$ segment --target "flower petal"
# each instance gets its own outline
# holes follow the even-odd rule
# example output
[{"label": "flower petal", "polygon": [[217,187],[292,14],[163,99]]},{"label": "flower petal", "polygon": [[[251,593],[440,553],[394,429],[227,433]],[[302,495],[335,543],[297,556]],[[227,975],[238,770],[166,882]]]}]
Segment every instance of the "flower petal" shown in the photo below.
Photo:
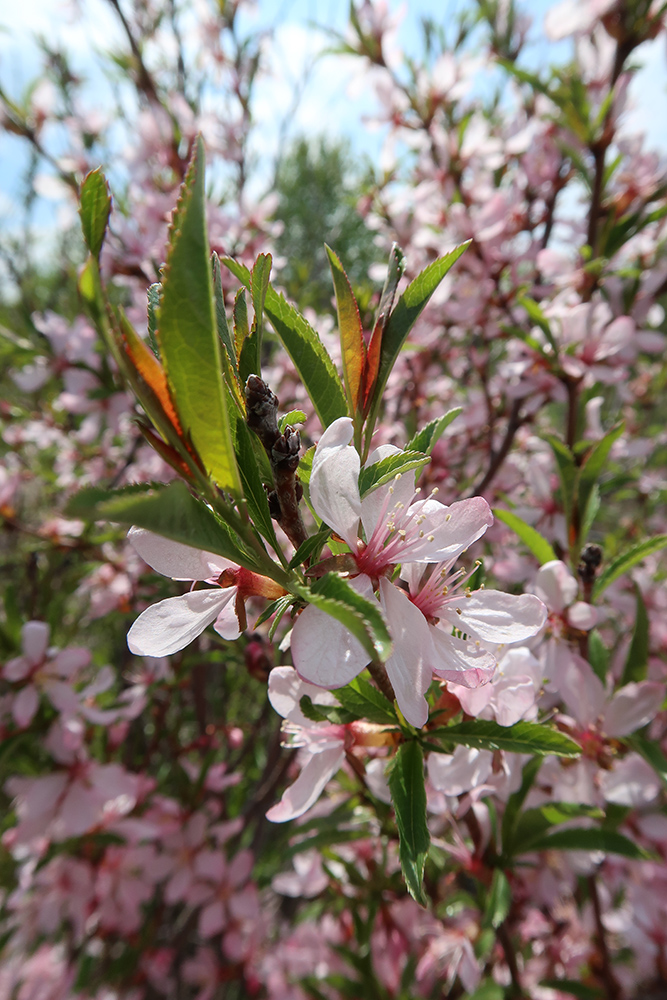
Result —
[{"label": "flower petal", "polygon": [[175,580],[195,580],[204,581],[217,577],[225,568],[236,568],[235,564],[220,556],[170,540],[147,530],[133,526],[128,533],[128,540],[143,560],[153,569],[160,574]]},{"label": "flower petal", "polygon": [[493,654],[446,632],[437,626],[430,626],[430,633],[437,657],[433,663],[433,674],[445,680],[469,688],[476,688],[488,682],[492,676],[496,661]]},{"label": "flower petal", "polygon": [[294,625],[291,638],[292,659],[299,676],[310,683],[320,687],[337,688],[347,684],[362,671],[369,661],[369,656],[361,644],[345,627],[342,623],[310,604],[299,616]]},{"label": "flower petal", "polygon": [[547,615],[547,607],[534,595],[512,595],[492,590],[478,590],[468,596],[462,595],[458,603],[446,607],[443,617],[451,624],[478,639],[495,643],[509,643],[523,640],[536,634],[544,625]]},{"label": "flower petal", "polygon": [[420,542],[411,542],[406,562],[451,562],[462,553],[475,541],[481,537],[493,522],[493,515],[487,502],[481,497],[473,497],[455,503],[448,507],[435,500],[429,499],[418,501],[409,507],[409,513],[416,517],[424,515],[422,538]]},{"label": "flower petal", "polygon": [[312,504],[317,514],[345,540],[352,550],[356,551],[361,506],[358,483],[360,468],[360,458],[355,448],[350,445],[353,435],[352,419],[341,416],[329,426],[320,439],[313,460],[309,487]]},{"label": "flower petal", "polygon": [[428,720],[428,705],[424,696],[431,681],[434,654],[428,624],[421,611],[412,604],[404,592],[384,578],[379,581],[381,602],[394,644],[394,651],[385,664],[386,670],[400,708],[407,721],[420,729]]},{"label": "flower petal", "polygon": [[634,732],[651,721],[660,710],[665,694],[665,685],[655,682],[644,681],[628,683],[615,694],[604,712],[603,730],[610,737],[622,737]]},{"label": "flower petal", "polygon": [[489,751],[458,746],[452,756],[432,752],[428,757],[427,764],[429,780],[436,789],[447,795],[461,795],[484,783],[491,773],[493,764],[493,754]]},{"label": "flower petal", "polygon": [[12,705],[12,714],[16,723],[19,728],[25,728],[30,724],[36,713],[39,703],[39,696],[36,688],[32,685],[28,685],[17,693]]},{"label": "flower petal", "polygon": [[[391,488],[392,505],[400,503],[406,506],[411,502],[415,494],[416,470],[405,473],[386,484],[373,490],[361,502],[361,518],[366,535],[369,539],[374,531],[382,511],[388,493]],[[401,449],[388,444],[379,446],[369,456],[365,466],[374,464],[389,456],[400,453]]]},{"label": "flower petal", "polygon": [[545,602],[550,610],[558,614],[562,613],[566,607],[576,600],[578,589],[578,583],[566,565],[561,560],[552,560],[542,565],[536,576],[536,587],[538,594]]},{"label": "flower petal", "polygon": [[39,621],[29,621],[22,627],[22,648],[24,656],[34,665],[40,663],[45,655],[47,650],[50,630],[47,623]]},{"label": "flower petal", "polygon": [[134,654],[144,656],[165,656],[181,650],[203,632],[206,627],[216,619],[225,605],[235,597],[236,588],[224,589],[215,588],[190,592],[180,596],[167,599],[146,609],[134,623],[128,634],[128,646]]},{"label": "flower petal", "polygon": [[344,749],[341,745],[311,756],[296,780],[284,793],[280,802],[267,811],[266,816],[270,821],[279,823],[288,821],[302,815],[316,802],[329,780],[335,775],[342,765],[345,755]]},{"label": "flower petal", "polygon": [[300,699],[306,695],[316,704],[334,705],[338,704],[334,695],[301,679],[294,668],[289,666],[279,666],[271,670],[268,683],[268,695],[270,703],[277,713],[289,721],[306,729],[316,728],[318,724],[306,718],[300,710]]}]

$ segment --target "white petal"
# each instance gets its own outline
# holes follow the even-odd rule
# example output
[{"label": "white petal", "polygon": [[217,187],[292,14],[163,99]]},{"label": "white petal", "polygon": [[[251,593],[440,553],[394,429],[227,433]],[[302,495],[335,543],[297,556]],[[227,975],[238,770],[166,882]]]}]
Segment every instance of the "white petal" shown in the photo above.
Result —
[{"label": "white petal", "polygon": [[361,504],[358,485],[360,458],[355,448],[350,445],[353,435],[353,426],[350,418],[340,417],[329,426],[318,443],[313,461],[309,487],[312,504],[318,515],[346,541],[352,550],[356,551]]},{"label": "white petal", "polygon": [[453,755],[434,753],[430,754],[427,761],[428,774],[432,785],[438,790],[447,795],[461,795],[484,783],[491,773],[493,762],[493,754],[489,751],[474,749],[458,746]]},{"label": "white petal", "polygon": [[648,804],[656,798],[660,791],[660,782],[655,772],[646,761],[637,754],[631,753],[624,759],[616,763],[613,770],[600,772],[600,787],[606,801],[635,808],[639,808]]},{"label": "white petal", "polygon": [[[547,615],[546,606],[534,595],[512,595],[492,590],[474,591],[469,598],[462,594],[452,613],[453,605],[448,605],[444,617],[449,622],[475,638],[494,643],[509,643],[523,640],[536,634],[544,625]],[[460,608],[461,614],[457,613]]]},{"label": "white petal", "polygon": [[[361,517],[367,539],[373,534],[390,488],[392,489],[391,500],[391,506],[397,503],[401,503],[406,506],[412,501],[415,493],[416,469],[401,475],[400,479],[395,479],[369,493],[361,502]],[[375,449],[369,456],[366,466],[374,464],[389,456],[400,453],[401,449],[391,445],[382,445]]]},{"label": "white petal", "polygon": [[273,822],[285,822],[302,815],[315,803],[329,781],[341,767],[345,756],[344,748],[340,746],[311,756],[294,783],[284,793],[281,800],[266,813],[266,818]]},{"label": "white petal", "polygon": [[337,620],[310,604],[301,612],[293,627],[291,641],[292,658],[297,672],[304,680],[320,687],[337,688],[347,684],[362,671],[369,661],[368,654],[359,641]]},{"label": "white petal", "polygon": [[316,728],[318,724],[307,719],[302,713],[300,707],[300,699],[306,695],[315,703],[332,705],[338,704],[334,696],[321,688],[303,681],[292,666],[279,666],[270,671],[268,686],[268,695],[270,703],[277,713],[286,719],[306,729]]},{"label": "white petal", "polygon": [[[233,641],[239,638],[241,632],[239,620],[236,611],[236,599],[229,601],[222,609],[216,619],[213,628],[223,638],[227,640]],[[236,589],[234,586],[234,597],[236,596]]]},{"label": "white petal", "polygon": [[577,599],[578,583],[564,562],[557,560],[552,560],[541,566],[536,578],[536,587],[538,594],[546,603],[551,611],[561,614],[565,608]]},{"label": "white petal", "polygon": [[428,705],[424,696],[431,682],[432,672],[433,649],[427,621],[420,610],[410,601],[404,592],[384,578],[380,580],[380,597],[394,645],[394,651],[385,664],[386,670],[400,708],[407,721],[420,729],[428,720]]},{"label": "white petal", "polygon": [[467,688],[476,688],[491,678],[496,662],[493,654],[459,638],[449,634],[438,626],[430,626],[430,633],[437,657],[433,663],[433,673],[442,679],[462,685]]},{"label": "white petal", "polygon": [[224,606],[235,597],[236,587],[226,589],[215,588],[192,592],[165,600],[146,609],[134,623],[128,634],[128,646],[134,654],[144,656],[165,656],[181,650],[203,632],[205,628],[215,620]]},{"label": "white petal", "polygon": [[559,687],[559,691],[568,711],[582,727],[586,727],[596,722],[603,712],[605,705],[605,693],[603,685],[588,663],[577,654],[573,653],[571,660],[564,670]]},{"label": "white petal", "polygon": [[442,562],[453,560],[484,534],[486,530],[493,522],[493,516],[487,501],[480,497],[473,497],[456,503],[448,507],[432,499],[415,502],[408,510],[415,515],[425,514],[423,525],[423,538],[418,545],[411,544],[408,562]]},{"label": "white petal", "polygon": [[604,714],[603,729],[608,736],[621,737],[634,732],[651,721],[660,710],[665,694],[665,686],[659,683],[647,681],[637,683],[633,682],[625,685],[614,696]]},{"label": "white petal", "polygon": [[22,650],[27,659],[34,665],[40,662],[44,658],[48,646],[49,634],[49,625],[40,621],[29,621],[22,627]]},{"label": "white petal", "polygon": [[218,576],[226,568],[236,568],[235,564],[218,555],[194,548],[168,539],[142,528],[132,527],[127,536],[129,541],[144,561],[158,573],[176,580],[193,580],[204,581]]},{"label": "white petal", "polygon": [[569,624],[575,628],[586,631],[594,627],[597,622],[598,614],[597,609],[591,605],[585,602],[577,601],[568,608],[567,613],[567,619]]}]

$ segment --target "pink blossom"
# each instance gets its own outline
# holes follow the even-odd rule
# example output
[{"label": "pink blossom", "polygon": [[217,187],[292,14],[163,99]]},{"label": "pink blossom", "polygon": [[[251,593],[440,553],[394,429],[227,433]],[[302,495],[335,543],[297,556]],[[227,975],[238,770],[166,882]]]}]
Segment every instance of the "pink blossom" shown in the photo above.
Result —
[{"label": "pink blossom", "polygon": [[38,709],[40,693],[44,693],[59,712],[67,714],[76,712],[79,700],[71,685],[78,672],[90,663],[90,653],[84,648],[72,648],[61,651],[48,648],[50,630],[48,624],[32,620],[24,625],[22,631],[22,655],[7,662],[3,669],[4,679],[23,685],[15,696],[12,707],[12,714],[17,725],[22,728],[29,725]]}]

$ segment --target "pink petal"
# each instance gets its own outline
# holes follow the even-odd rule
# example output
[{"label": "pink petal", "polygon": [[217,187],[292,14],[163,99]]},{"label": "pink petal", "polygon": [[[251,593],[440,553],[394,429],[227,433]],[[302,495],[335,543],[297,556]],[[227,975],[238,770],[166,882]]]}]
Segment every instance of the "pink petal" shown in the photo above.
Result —
[{"label": "pink petal", "polygon": [[597,622],[598,614],[596,608],[585,602],[577,601],[568,608],[567,615],[568,623],[575,628],[586,631],[592,629]]},{"label": "pink petal", "polygon": [[360,468],[360,457],[355,448],[350,445],[353,435],[352,419],[341,416],[329,426],[318,443],[313,461],[309,487],[312,504],[318,515],[343,538],[355,552],[361,508],[358,484]]},{"label": "pink petal", "polygon": [[447,795],[461,795],[484,783],[492,772],[493,754],[489,751],[479,750],[458,746],[453,755],[446,754],[430,753],[427,762],[428,773],[432,786]]},{"label": "pink petal", "polygon": [[616,763],[613,770],[600,772],[600,787],[606,801],[634,808],[639,808],[647,805],[657,798],[660,792],[661,784],[655,772],[646,761],[637,754],[631,753],[624,759]]},{"label": "pink petal", "polygon": [[434,674],[443,679],[470,688],[475,688],[491,679],[496,660],[493,654],[446,632],[438,626],[430,626],[429,628],[436,655],[432,665]]},{"label": "pink petal", "polygon": [[22,629],[22,645],[23,653],[33,665],[39,664],[43,659],[47,650],[50,631],[49,627],[46,623],[38,621],[30,621],[25,624]]},{"label": "pink petal", "polygon": [[435,500],[428,499],[414,503],[408,510],[416,516],[424,515],[422,542],[410,544],[409,562],[443,562],[453,560],[484,534],[486,530],[493,522],[493,516],[487,501],[480,497],[473,497],[466,500],[459,501],[447,507]]},{"label": "pink petal", "polygon": [[238,639],[241,633],[240,625],[236,610],[236,595],[237,591],[235,587],[229,589],[233,590],[234,600],[229,600],[221,610],[214,624],[214,629],[222,638],[232,641]]},{"label": "pink petal", "polygon": [[215,621],[224,606],[235,597],[236,588],[223,589],[216,588],[190,592],[180,596],[167,599],[146,609],[134,623],[128,634],[128,647],[134,654],[144,656],[166,656],[181,650],[201,634],[208,625]]},{"label": "pink petal", "polygon": [[52,681],[44,684],[44,690],[52,704],[61,714],[75,714],[79,705],[79,699],[76,693],[70,686],[63,682],[59,681]]},{"label": "pink petal", "polygon": [[345,757],[344,747],[340,746],[311,756],[296,780],[284,793],[280,801],[266,813],[266,818],[273,822],[281,823],[296,818],[306,812],[317,800],[328,782],[341,767]]},{"label": "pink petal", "polygon": [[[374,531],[382,511],[388,491],[392,489],[391,500],[391,506],[400,503],[408,506],[414,498],[415,490],[416,470],[401,475],[400,479],[395,479],[389,483],[375,489],[361,501],[361,519],[367,538],[370,538]],[[375,449],[369,456],[366,466],[374,464],[389,456],[400,453],[400,449],[390,445],[382,445]]]},{"label": "pink petal", "polygon": [[199,934],[204,938],[209,938],[221,932],[225,926],[227,922],[225,910],[223,903],[219,901],[215,901],[202,909],[199,920]]},{"label": "pink petal", "polygon": [[621,737],[634,732],[650,722],[660,710],[665,694],[665,686],[659,683],[648,681],[630,683],[621,688],[613,697],[604,714],[603,728],[607,735],[613,737]]},{"label": "pink petal", "polygon": [[536,578],[536,589],[539,595],[545,602],[550,610],[559,614],[563,612],[565,608],[576,600],[578,589],[578,583],[566,565],[561,560],[552,560],[541,566]]},{"label": "pink petal", "polygon": [[408,598],[404,592],[383,577],[380,581],[380,595],[386,620],[390,623],[390,633],[394,643],[394,651],[387,661],[385,667],[399,706],[405,718],[411,725],[421,728],[428,720],[428,705],[424,696],[430,684],[432,675],[433,649],[428,624],[422,613]]},{"label": "pink petal", "polygon": [[605,692],[602,683],[585,660],[577,654],[572,653],[572,658],[569,664],[565,667],[559,687],[561,696],[569,712],[581,726],[586,727],[596,722],[603,712],[605,705]]},{"label": "pink petal", "polygon": [[49,665],[49,673],[65,678],[77,673],[91,662],[91,655],[88,649],[77,647],[73,647],[60,651]]},{"label": "pink petal", "polygon": [[129,541],[144,561],[158,573],[176,580],[197,580],[204,581],[218,576],[226,568],[236,568],[236,565],[220,556],[176,542],[138,527],[132,527],[127,536]]},{"label": "pink petal", "polygon": [[20,656],[11,659],[6,663],[1,674],[6,680],[14,682],[22,680],[27,677],[33,667],[33,665],[26,656]]},{"label": "pink petal", "polygon": [[254,860],[253,853],[249,850],[242,850],[230,861],[228,866],[229,880],[230,884],[235,888],[239,887],[248,880],[252,871]]},{"label": "pink petal", "polygon": [[[453,625],[481,640],[496,643],[509,643],[524,640],[536,634],[544,625],[547,615],[546,606],[534,595],[512,595],[492,590],[480,590],[472,593],[469,597],[462,595],[453,613],[449,604],[446,608],[446,613],[442,616]],[[460,609],[461,614],[456,613]]]},{"label": "pink petal", "polygon": [[14,699],[12,706],[12,714],[15,721],[19,728],[25,728],[30,724],[36,713],[39,705],[39,695],[34,685],[29,685],[18,692]]}]

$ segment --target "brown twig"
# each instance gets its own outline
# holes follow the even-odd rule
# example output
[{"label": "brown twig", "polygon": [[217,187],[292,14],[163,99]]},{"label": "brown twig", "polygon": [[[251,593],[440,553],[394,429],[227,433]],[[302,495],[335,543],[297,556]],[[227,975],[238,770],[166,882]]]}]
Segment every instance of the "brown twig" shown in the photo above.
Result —
[{"label": "brown twig", "polygon": [[607,1000],[620,1000],[621,992],[613,972],[611,958],[607,944],[605,930],[602,919],[602,913],[595,875],[590,875],[587,880],[588,889],[593,909],[596,929],[595,937],[598,948],[600,963],[600,973],[606,992]]},{"label": "brown twig", "polygon": [[516,399],[513,403],[503,440],[497,452],[492,451],[490,465],[482,479],[473,489],[471,495],[475,496],[483,494],[495,477],[510,450],[517,432],[526,420],[520,414],[522,400]]},{"label": "brown twig", "polygon": [[372,661],[367,668],[374,682],[383,695],[392,703],[395,701],[395,694],[387,673],[386,669],[383,664],[377,661]]}]

